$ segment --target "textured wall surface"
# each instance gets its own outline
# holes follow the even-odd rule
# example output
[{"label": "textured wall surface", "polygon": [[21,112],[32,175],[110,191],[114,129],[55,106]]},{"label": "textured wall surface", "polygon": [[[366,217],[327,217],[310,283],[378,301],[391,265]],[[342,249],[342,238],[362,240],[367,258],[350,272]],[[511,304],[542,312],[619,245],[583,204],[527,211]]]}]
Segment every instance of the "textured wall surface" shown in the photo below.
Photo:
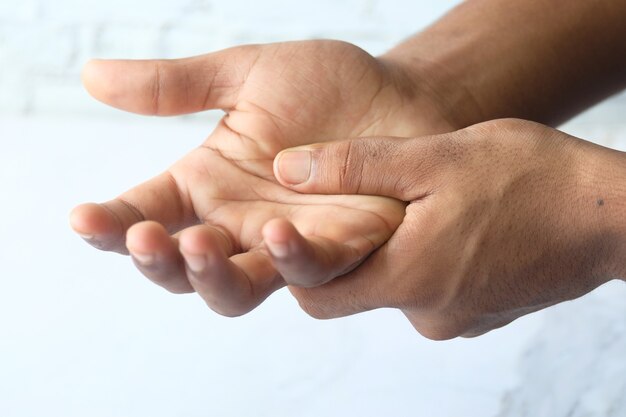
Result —
[{"label": "textured wall surface", "polygon": [[[427,24],[459,1],[343,0],[297,1],[129,0],[0,0],[0,184],[2,191],[0,245],[0,417],[223,416],[290,416],[567,417],[626,417],[626,285],[616,281],[587,296],[526,317],[481,338],[434,343],[417,336],[399,313],[379,311],[339,320],[315,321],[301,312],[286,290],[278,293],[250,315],[232,321],[210,313],[196,296],[173,297],[139,277],[127,259],[91,250],[67,228],[67,213],[77,202],[106,199],[156,173],[199,143],[213,127],[214,120],[203,117],[158,120],[123,114],[93,101],[80,87],[79,74],[83,63],[91,57],[142,58],[187,56],[239,44],[322,37],[352,41],[376,55]],[[626,99],[621,94],[561,127],[568,133],[626,151]]]},{"label": "textured wall surface", "polygon": [[260,1],[174,0],[62,0],[58,1],[36,0],[0,0],[0,114],[77,115],[106,115],[116,117],[116,113],[87,100],[79,82],[81,66],[90,58],[172,58],[200,54],[239,44],[315,38],[335,38],[355,43],[373,54],[381,53],[397,42],[429,24],[460,1],[456,0],[427,1],[389,0],[331,0],[309,1],[266,0]]},{"label": "textured wall surface", "polygon": [[85,102],[78,80],[82,64],[91,57],[120,58],[178,57],[203,53],[237,44],[324,37],[351,41],[375,54],[381,52],[416,29],[424,26],[458,1],[450,0],[434,2],[418,1],[346,0],[296,1],[266,0],[262,1],[166,0],[110,0],[106,1],[80,0],[49,1],[45,0],[0,0],[0,112],[48,114],[92,114],[103,110],[98,106]]}]

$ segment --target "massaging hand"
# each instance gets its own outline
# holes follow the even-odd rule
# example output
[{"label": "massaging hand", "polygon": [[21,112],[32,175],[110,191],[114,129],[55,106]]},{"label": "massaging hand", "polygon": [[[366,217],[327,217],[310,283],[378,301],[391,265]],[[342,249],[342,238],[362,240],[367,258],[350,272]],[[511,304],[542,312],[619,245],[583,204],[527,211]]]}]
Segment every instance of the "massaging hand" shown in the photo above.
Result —
[{"label": "massaging hand", "polygon": [[314,41],[255,46],[243,46],[193,58],[168,61],[93,61],[84,68],[84,84],[92,95],[103,102],[131,112],[154,115],[172,115],[221,108],[227,113],[205,142],[159,176],[104,204],[85,204],[74,209],[70,223],[88,242],[101,249],[131,254],[142,274],[173,292],[197,291],[215,311],[227,315],[240,315],[250,310],[285,283],[274,267],[267,246],[277,258],[286,251],[281,239],[293,226],[309,240],[311,255],[318,261],[297,284],[306,286],[319,285],[351,269],[389,238],[404,216],[405,203],[388,198],[361,196],[320,196],[300,194],[276,184],[272,170],[273,158],[284,148],[343,137],[387,134],[407,136],[451,130],[433,102],[421,92],[414,76],[410,77],[393,61],[376,59],[353,45],[332,41]]},{"label": "massaging hand", "polygon": [[[500,120],[477,125],[453,133],[414,139],[382,138],[348,140],[303,147],[284,151],[277,156],[276,174],[283,184],[298,192],[338,194],[342,193],[378,195],[396,198],[408,204],[403,222],[390,239],[355,270],[318,288],[296,288],[292,289],[305,310],[315,317],[330,318],[382,307],[400,308],[419,332],[434,339],[477,335],[505,324],[521,316],[562,301],[579,297],[612,278],[624,276],[624,197],[626,189],[626,163],[623,153],[586,142],[539,124],[517,120]],[[289,249],[276,265],[288,283],[307,275],[317,262],[311,248],[291,229],[283,237]]]}]

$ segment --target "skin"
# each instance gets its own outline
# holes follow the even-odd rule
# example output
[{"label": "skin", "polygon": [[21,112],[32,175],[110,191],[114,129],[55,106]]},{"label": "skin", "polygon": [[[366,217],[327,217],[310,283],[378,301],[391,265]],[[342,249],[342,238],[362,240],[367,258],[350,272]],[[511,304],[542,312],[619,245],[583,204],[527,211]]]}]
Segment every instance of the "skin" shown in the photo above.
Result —
[{"label": "skin", "polygon": [[[301,293],[301,306],[314,317],[331,318],[383,307],[400,308],[420,333],[431,339],[447,339],[459,336],[475,336],[504,325],[523,315],[584,294],[612,279],[625,276],[626,154],[590,143],[536,123],[511,118],[479,124],[450,134],[410,139],[386,138],[366,138],[315,145],[284,151],[277,159],[276,172],[282,183],[299,192],[313,193],[385,195],[408,203],[405,218],[390,240],[357,269],[327,284]],[[305,274],[316,260],[302,237],[284,222],[282,239],[290,244],[291,252],[275,262],[285,279]],[[295,168],[305,168],[310,176],[297,184],[285,180]],[[311,156],[307,167],[282,163],[303,152]]]},{"label": "skin", "polygon": [[[568,144],[559,134],[516,122],[496,122],[477,141],[476,128],[457,134],[481,149],[470,153],[465,145],[421,149],[433,158],[415,167],[395,152],[385,153],[395,144],[409,152],[405,139],[380,139],[387,147],[366,155],[382,162],[377,171],[354,177],[362,161],[343,154],[344,162],[328,166],[330,176],[365,185],[372,175],[390,180],[377,196],[323,196],[304,192],[364,193],[369,188],[351,189],[349,184],[290,187],[295,177],[282,176],[277,167],[288,162],[279,152],[289,147],[350,137],[384,136],[411,137],[447,132],[499,117],[519,117],[556,125],[626,86],[626,1],[605,0],[527,0],[523,1],[469,0],[428,28],[377,59],[348,43],[321,41],[242,47],[190,59],[169,61],[92,61],[84,71],[85,87],[99,100],[122,109],[143,114],[171,115],[220,108],[228,113],[204,144],[158,177],[106,203],[80,205],[71,214],[71,226],[97,248],[132,254],[141,273],[173,292],[197,291],[215,311],[228,315],[244,314],[286,283],[305,310],[315,317],[334,317],[383,306],[402,308],[420,333],[435,339],[478,334],[542,307],[583,294],[598,285],[615,269],[603,254],[617,250],[612,238],[593,237],[604,243],[589,247],[587,227],[578,227],[577,216],[589,214],[563,205],[558,195],[571,203],[591,194],[581,173],[604,152],[576,151],[590,147],[563,145],[564,154],[536,141],[540,138]],[[538,272],[544,284],[524,290],[519,273],[499,273],[485,252],[471,249],[479,242],[499,242],[509,250],[500,253],[500,265],[530,238],[522,233],[500,236],[498,226],[546,237],[532,250],[519,252],[529,272],[541,253],[553,253],[557,259]],[[404,178],[434,179],[420,170],[425,166],[442,175],[440,185],[446,185],[429,212],[431,223],[414,220],[415,201],[390,191]],[[416,260],[427,260],[443,268],[457,262],[460,269],[451,273],[459,289],[452,291],[431,270],[415,275]],[[372,276],[374,270],[382,283],[394,277],[393,285],[406,290],[400,294],[391,287],[362,286],[357,276]],[[620,194],[605,184],[597,206],[614,211]],[[546,177],[569,189],[571,194],[560,196],[560,187],[546,188],[550,201],[535,191]],[[580,183],[573,184],[555,174],[560,157]],[[519,167],[509,176],[499,158],[512,164],[521,161],[535,170]],[[548,277],[559,268],[573,273],[576,281]],[[527,195],[500,201],[500,193],[516,188]],[[396,172],[402,161],[415,168],[417,177]],[[290,160],[291,167],[307,166],[315,176],[311,159]],[[520,143],[550,150],[546,156],[526,150]],[[565,257],[567,241],[577,245],[574,258]],[[348,148],[361,155],[370,138]],[[454,296],[461,293],[476,311],[464,307]],[[581,259],[588,260],[575,271],[563,267]],[[481,284],[492,294],[489,303],[480,296]],[[448,176],[468,188],[459,189],[442,179]],[[542,218],[543,235],[529,219]],[[506,298],[516,288],[531,295]],[[614,236],[617,229],[602,228],[603,236]],[[456,176],[440,167],[456,166]],[[386,268],[370,268],[373,258]],[[478,287],[459,277],[475,277]],[[473,154],[473,164],[465,160],[464,152]],[[446,224],[450,237],[436,228]],[[418,192],[412,197],[434,200]],[[555,209],[574,217],[556,216]],[[440,198],[454,202],[442,207]],[[463,254],[460,262],[450,254]],[[549,164],[544,170],[536,161]]]},{"label": "skin", "polygon": [[451,104],[449,111],[455,114],[457,125],[463,127],[489,120],[511,117],[535,121],[554,127],[609,96],[626,88],[626,11],[626,0],[470,0],[462,3],[424,31],[396,46],[387,55],[421,73],[427,73],[434,93],[445,103]]},{"label": "skin", "polygon": [[89,203],[77,207],[71,214],[71,226],[96,248],[132,255],[138,269],[147,277],[174,293],[197,291],[214,311],[233,317],[250,311],[271,293],[287,284],[272,264],[262,233],[272,234],[274,218],[286,219],[313,242],[321,263],[314,278],[296,282],[303,286],[319,285],[350,270],[376,248],[385,243],[403,219],[405,204],[385,197],[357,196],[319,196],[299,194],[279,185],[273,175],[272,162],[278,151],[293,146],[347,136],[383,134],[416,135],[453,130],[429,97],[399,64],[374,58],[353,45],[335,41],[311,41],[235,48],[203,56],[171,61],[92,61],[84,68],[83,81],[88,91],[96,98],[115,107],[140,114],[171,115],[220,108],[227,113],[205,142],[163,173],[104,204]]}]

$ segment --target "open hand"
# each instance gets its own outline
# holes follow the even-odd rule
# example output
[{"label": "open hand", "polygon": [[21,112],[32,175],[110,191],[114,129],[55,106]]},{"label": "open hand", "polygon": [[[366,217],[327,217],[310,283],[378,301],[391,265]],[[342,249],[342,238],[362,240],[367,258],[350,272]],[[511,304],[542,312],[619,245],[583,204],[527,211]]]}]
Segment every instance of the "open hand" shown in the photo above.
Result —
[{"label": "open hand", "polygon": [[285,237],[296,231],[306,238],[315,264],[291,283],[304,287],[320,285],[350,270],[389,238],[404,216],[405,203],[385,197],[304,195],[282,187],[273,179],[272,162],[278,152],[289,147],[349,136],[393,135],[406,136],[452,130],[437,105],[398,64],[374,58],[353,45],[334,41],[311,41],[268,45],[243,46],[189,59],[149,61],[91,61],[84,70],[84,84],[92,95],[103,102],[128,111],[152,115],[173,115],[221,108],[227,113],[205,142],[159,176],[103,204],[88,203],[75,208],[71,216],[71,226],[89,242],[100,249],[132,254],[137,266],[144,275],[173,292],[197,291],[216,312],[232,316],[246,313],[286,282],[272,264],[287,252]]}]

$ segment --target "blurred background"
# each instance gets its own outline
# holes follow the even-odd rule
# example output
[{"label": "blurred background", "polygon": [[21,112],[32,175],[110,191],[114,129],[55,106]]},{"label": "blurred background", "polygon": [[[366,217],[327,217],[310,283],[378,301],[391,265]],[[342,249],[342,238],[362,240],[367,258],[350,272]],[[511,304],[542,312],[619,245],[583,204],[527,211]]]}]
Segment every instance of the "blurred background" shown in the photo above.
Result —
[{"label": "blurred background", "polygon": [[[80,85],[80,70],[87,58],[171,58],[208,52],[237,44],[312,38],[334,38],[352,42],[377,55],[437,18],[459,1],[341,0],[306,1],[120,0],[97,1],[77,0],[0,0],[0,344],[0,417],[235,416],[362,416],[497,417],[514,416],[553,417],[626,416],[626,285],[614,281],[583,298],[522,319],[478,339],[431,342],[418,335],[398,311],[378,311],[333,321],[317,321],[305,315],[285,290],[277,293],[253,313],[238,319],[226,319],[210,312],[196,295],[173,296],[143,279],[126,258],[92,250],[70,231],[66,215],[79,202],[107,200],[128,187],[158,173],[208,136],[220,114],[216,112],[177,118],[144,118],[113,110],[90,99]],[[562,130],[616,149],[626,150],[626,97],[619,95],[562,126]]]}]

